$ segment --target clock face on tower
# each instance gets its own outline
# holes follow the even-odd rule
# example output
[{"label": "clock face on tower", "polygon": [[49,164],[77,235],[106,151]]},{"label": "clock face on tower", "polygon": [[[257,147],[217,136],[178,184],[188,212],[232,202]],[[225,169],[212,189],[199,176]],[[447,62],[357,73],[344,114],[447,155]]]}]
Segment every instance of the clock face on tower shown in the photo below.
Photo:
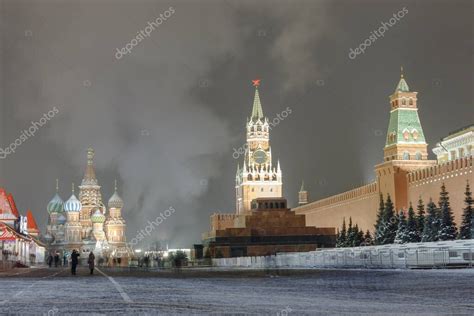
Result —
[{"label": "clock face on tower", "polygon": [[258,164],[262,164],[266,162],[267,160],[267,153],[266,155],[265,151],[258,149],[260,150],[256,150],[253,154],[253,157],[254,161]]}]

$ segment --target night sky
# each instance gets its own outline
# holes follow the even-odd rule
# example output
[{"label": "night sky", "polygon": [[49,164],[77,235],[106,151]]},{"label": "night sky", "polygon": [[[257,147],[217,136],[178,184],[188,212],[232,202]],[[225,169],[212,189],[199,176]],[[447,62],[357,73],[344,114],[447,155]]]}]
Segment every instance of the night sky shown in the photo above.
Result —
[{"label": "night sky", "polygon": [[[96,170],[105,203],[113,192],[113,181],[117,178],[121,195],[125,202],[124,216],[127,221],[129,239],[171,205],[176,211],[145,241],[168,240],[171,247],[187,247],[200,240],[200,234],[209,229],[209,215],[215,212],[234,212],[235,196],[234,182],[237,163],[243,160],[233,158],[233,152],[244,144],[246,118],[250,115],[254,92],[251,79],[261,78],[260,94],[264,113],[271,121],[289,106],[292,113],[272,129],[270,137],[274,162],[279,158],[283,174],[284,195],[293,207],[297,201],[297,192],[303,178],[312,201],[374,180],[373,166],[381,161],[389,115],[388,97],[398,84],[401,65],[410,89],[418,92],[419,115],[430,150],[441,137],[473,122],[473,48],[472,1],[207,1],[36,1],[0,0],[0,145],[3,149],[16,140],[22,132],[56,106],[58,113],[5,159],[0,159],[0,186],[13,193],[22,214],[30,207],[43,230],[47,219],[46,205],[55,193],[55,179],[60,178],[60,193],[64,200],[69,199],[71,182],[80,183],[85,168],[87,147],[92,146],[96,152]],[[350,48],[355,49],[403,8],[408,12],[353,60],[349,57]],[[126,54],[117,59],[116,52],[134,39],[149,23],[167,11],[167,18]]]}]

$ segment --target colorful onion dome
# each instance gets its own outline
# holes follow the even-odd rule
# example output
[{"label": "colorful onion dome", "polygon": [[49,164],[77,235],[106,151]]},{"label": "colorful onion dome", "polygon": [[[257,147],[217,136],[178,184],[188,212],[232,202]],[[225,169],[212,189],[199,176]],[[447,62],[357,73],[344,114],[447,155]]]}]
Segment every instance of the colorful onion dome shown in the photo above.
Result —
[{"label": "colorful onion dome", "polygon": [[80,201],[77,198],[74,193],[74,184],[72,184],[72,194],[68,201],[67,200],[64,204],[64,210],[67,212],[78,212],[82,209],[82,205]]},{"label": "colorful onion dome", "polygon": [[57,192],[55,195],[49,203],[48,202],[47,209],[48,213],[59,213],[63,212],[63,205],[65,204]]},{"label": "colorful onion dome", "polygon": [[117,182],[115,179],[115,189],[114,193],[109,200],[108,203],[109,208],[119,208],[119,209],[123,208],[124,204],[124,203],[120,196],[118,195],[117,190]]},{"label": "colorful onion dome", "polygon": [[94,223],[104,223],[106,219],[105,215],[103,215],[101,211],[98,208],[91,217],[91,221]]},{"label": "colorful onion dome", "polygon": [[61,225],[66,223],[67,219],[64,215],[65,214],[60,214],[58,218],[57,219],[57,223]]},{"label": "colorful onion dome", "polygon": [[63,212],[63,208],[64,202],[61,198],[58,193],[59,191],[59,181],[60,180],[56,179],[56,193],[52,200],[48,203],[47,208],[48,213],[61,213]]},{"label": "colorful onion dome", "polygon": [[81,203],[74,194],[72,194],[68,201],[65,202],[64,206],[64,210],[67,212],[78,212],[82,209],[82,205]]}]

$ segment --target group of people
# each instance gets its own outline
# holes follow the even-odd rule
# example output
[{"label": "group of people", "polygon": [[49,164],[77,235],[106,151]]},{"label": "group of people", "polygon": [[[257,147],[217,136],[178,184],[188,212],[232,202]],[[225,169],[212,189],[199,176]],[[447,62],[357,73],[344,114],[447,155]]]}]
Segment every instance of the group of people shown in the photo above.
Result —
[{"label": "group of people", "polygon": [[[49,267],[52,267],[54,261],[54,266],[57,267],[61,264],[60,261],[60,256],[58,252],[54,252],[56,253],[50,253],[47,260],[47,263]],[[67,256],[65,252],[63,256],[63,261],[62,265],[65,266],[67,266]]]},{"label": "group of people", "polygon": [[[79,264],[79,260],[80,254],[75,248],[70,255],[71,259],[71,274],[76,276],[77,266]],[[52,253],[48,256],[47,263],[50,268],[51,268],[54,261],[54,267],[58,267],[60,263],[60,257],[58,251],[53,254]],[[89,254],[88,261],[87,261],[91,276],[93,274],[95,266],[95,256],[92,251]],[[66,253],[64,253],[63,258],[63,266],[67,266],[67,257]]]}]

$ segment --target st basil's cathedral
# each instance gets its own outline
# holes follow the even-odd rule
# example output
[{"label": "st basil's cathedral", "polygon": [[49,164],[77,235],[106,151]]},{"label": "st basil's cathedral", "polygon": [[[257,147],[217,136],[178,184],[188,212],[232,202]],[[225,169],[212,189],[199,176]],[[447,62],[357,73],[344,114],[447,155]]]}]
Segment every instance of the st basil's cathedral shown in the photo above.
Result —
[{"label": "st basil's cathedral", "polygon": [[117,192],[117,183],[115,183],[115,190],[108,202],[108,210],[102,199],[101,188],[96,177],[94,167],[94,150],[89,148],[87,154],[87,162],[85,174],[79,187],[79,198],[75,194],[74,183],[72,187],[72,194],[66,202],[60,197],[59,192],[58,179],[56,183],[56,193],[46,207],[49,214],[46,233],[44,237],[46,242],[50,245],[50,249],[68,255],[76,248],[81,254],[84,259],[92,250],[98,258],[103,258],[106,264],[128,265],[128,261],[132,254],[132,250],[126,245],[126,223],[121,213],[125,204]]}]

